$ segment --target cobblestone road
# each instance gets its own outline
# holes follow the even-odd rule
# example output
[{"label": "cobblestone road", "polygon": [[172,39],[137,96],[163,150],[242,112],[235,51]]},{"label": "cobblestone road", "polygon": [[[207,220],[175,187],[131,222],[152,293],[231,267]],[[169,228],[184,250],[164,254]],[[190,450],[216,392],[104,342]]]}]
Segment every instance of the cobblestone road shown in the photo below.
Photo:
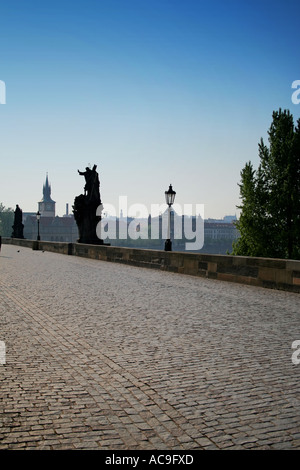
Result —
[{"label": "cobblestone road", "polygon": [[292,363],[292,342],[300,339],[300,295],[211,280],[32,250],[3,244],[0,259],[0,340],[6,344],[6,364],[0,366],[1,404],[0,449],[163,449],[167,450],[208,449],[300,449],[300,366]]}]

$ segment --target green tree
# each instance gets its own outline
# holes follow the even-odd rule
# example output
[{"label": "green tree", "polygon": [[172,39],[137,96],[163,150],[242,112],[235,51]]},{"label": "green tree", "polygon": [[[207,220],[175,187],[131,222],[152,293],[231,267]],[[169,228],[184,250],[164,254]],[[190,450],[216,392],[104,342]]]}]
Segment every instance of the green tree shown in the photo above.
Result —
[{"label": "green tree", "polygon": [[273,111],[273,120],[268,132],[269,140],[269,148],[265,145],[262,138],[259,144],[259,151],[260,163],[256,172],[253,168],[251,162],[247,162],[241,173],[240,193],[241,205],[237,207],[241,210],[241,215],[236,225],[240,232],[240,238],[233,244],[233,254],[237,255],[286,258],[293,259],[300,259],[300,118],[295,127],[293,117],[288,110]]},{"label": "green tree", "polygon": [[12,232],[12,226],[14,222],[14,213],[13,209],[9,208],[5,208],[5,207],[1,202],[0,204],[0,235],[4,236],[5,237],[10,237]]}]

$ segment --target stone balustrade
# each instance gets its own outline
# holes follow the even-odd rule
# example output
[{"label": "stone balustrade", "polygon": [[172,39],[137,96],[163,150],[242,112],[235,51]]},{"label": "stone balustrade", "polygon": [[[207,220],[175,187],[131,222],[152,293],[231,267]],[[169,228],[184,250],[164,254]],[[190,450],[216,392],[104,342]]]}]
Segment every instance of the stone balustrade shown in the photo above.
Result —
[{"label": "stone balustrade", "polygon": [[203,277],[246,284],[256,286],[283,290],[300,293],[300,261],[280,259],[247,257],[239,256],[206,254],[182,252],[168,252],[156,250],[150,250],[131,248],[61,242],[39,241],[22,239],[2,238],[2,242],[31,248],[35,250],[43,250],[68,255],[80,256],[95,259],[126,264],[141,267],[164,270],[176,273]]}]

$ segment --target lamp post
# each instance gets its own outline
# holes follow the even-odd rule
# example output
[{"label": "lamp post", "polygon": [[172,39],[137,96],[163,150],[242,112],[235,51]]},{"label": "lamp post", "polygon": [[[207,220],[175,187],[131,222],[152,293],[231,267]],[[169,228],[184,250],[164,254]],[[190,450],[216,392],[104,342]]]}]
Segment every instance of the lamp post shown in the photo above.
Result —
[{"label": "lamp post", "polygon": [[41,215],[39,211],[36,214],[37,222],[38,226],[38,230],[37,241],[41,240],[40,239],[40,226],[39,228],[40,219]]},{"label": "lamp post", "polygon": [[170,235],[171,215],[171,207],[174,202],[176,193],[173,189],[171,183],[168,190],[169,191],[165,191],[165,196],[166,202],[168,206],[168,227],[167,238],[165,241],[165,251],[172,251],[172,244]]}]

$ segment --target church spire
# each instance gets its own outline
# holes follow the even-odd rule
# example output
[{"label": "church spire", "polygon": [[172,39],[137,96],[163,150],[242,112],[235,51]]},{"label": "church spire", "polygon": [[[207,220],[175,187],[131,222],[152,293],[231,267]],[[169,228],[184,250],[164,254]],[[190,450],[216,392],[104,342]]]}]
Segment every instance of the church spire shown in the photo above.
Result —
[{"label": "church spire", "polygon": [[43,186],[43,197],[39,203],[39,210],[43,217],[44,216],[51,217],[55,217],[55,203],[56,202],[51,199],[51,185],[49,184],[48,175],[48,171],[46,174],[46,180],[44,185]]},{"label": "church spire", "polygon": [[44,185],[43,186],[43,201],[46,202],[53,202],[51,198],[51,185],[49,184],[48,177],[48,171],[46,174],[46,181]]}]

